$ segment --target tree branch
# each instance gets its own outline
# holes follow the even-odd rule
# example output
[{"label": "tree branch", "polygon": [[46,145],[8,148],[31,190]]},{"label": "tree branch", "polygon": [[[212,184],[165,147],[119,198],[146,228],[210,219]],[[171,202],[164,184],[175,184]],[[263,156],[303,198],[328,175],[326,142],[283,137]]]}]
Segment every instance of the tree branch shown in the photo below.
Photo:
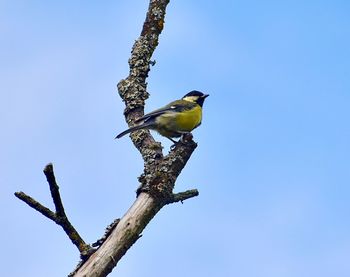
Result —
[{"label": "tree branch", "polygon": [[57,185],[53,170],[53,166],[50,162],[44,169],[43,171],[47,179],[47,181],[49,184],[51,194],[55,207],[57,216],[66,216],[65,213],[61,198],[60,196],[59,189],[58,185]]},{"label": "tree branch", "polygon": [[[186,200],[198,195],[198,191],[194,189],[179,193],[173,193],[176,180],[197,146],[190,135],[184,136],[183,140],[177,143],[166,156],[163,155],[161,143],[156,142],[148,130],[140,130],[130,134],[132,142],[141,154],[144,161],[144,172],[139,178],[140,186],[137,192],[137,199],[121,219],[110,225],[103,238],[97,241],[94,245],[98,247],[97,251],[86,244],[71,224],[66,216],[54,174],[52,164],[47,165],[44,170],[50,189],[56,212],[52,211],[22,192],[14,193],[17,197],[62,227],[72,242],[76,245],[80,252],[83,260],[70,275],[76,277],[103,277],[108,275],[127,251],[141,236],[144,229],[150,221],[164,205]],[[134,125],[136,119],[140,118],[144,113],[145,100],[149,97],[146,80],[150,71],[151,57],[158,43],[159,36],[163,30],[165,14],[169,0],[150,0],[147,15],[140,35],[133,45],[129,62],[130,71],[128,77],[118,82],[118,91],[120,96],[125,103],[124,115],[127,123],[130,127]]]},{"label": "tree branch", "polygon": [[145,193],[141,193],[107,238],[105,242],[89,258],[77,271],[74,275],[74,277],[90,277],[94,276],[103,277],[108,275],[113,269],[129,248],[141,237],[141,233],[148,223],[160,209],[161,207],[153,197]]},{"label": "tree branch", "polygon": [[183,201],[193,197],[195,197],[199,195],[199,193],[197,189],[191,189],[193,190],[188,190],[183,192],[177,193],[172,195],[172,199],[169,199],[169,202],[166,204],[177,203],[175,202],[180,202],[182,203]]},{"label": "tree branch", "polygon": [[23,192],[15,192],[15,196],[26,203],[28,205],[34,209],[39,212],[46,217],[52,220],[56,223],[57,217],[56,219],[56,214],[49,209],[38,202],[34,199]]},{"label": "tree branch", "polygon": [[[158,43],[159,36],[162,31],[164,24],[164,19],[166,10],[169,0],[150,0],[147,14],[140,36],[135,42],[132,48],[131,56],[129,60],[129,68],[130,66],[129,76],[118,83],[118,91],[126,106],[124,112],[126,121],[130,127],[133,126],[135,120],[144,114],[144,110],[145,100],[150,96],[146,90],[146,79],[150,70],[151,58],[154,51]],[[161,144],[154,140],[149,131],[145,130],[142,130],[131,134],[132,141],[141,154],[145,162],[154,159],[159,159],[163,157]]]},{"label": "tree branch", "polygon": [[[137,192],[137,199],[100,247],[75,273],[73,277],[105,276],[111,272],[121,258],[140,236],[143,230],[149,222],[162,207],[167,204],[187,199],[198,195],[198,191],[194,190],[178,194],[172,193],[177,177],[186,164],[197,145],[192,139],[192,135],[185,136],[184,141],[177,143],[167,156],[163,156],[161,144],[156,142],[148,130],[141,130],[130,134],[132,141],[141,154],[144,160],[144,172],[139,178],[141,185]],[[158,44],[158,39],[163,27],[166,7],[170,0],[150,0],[148,11],[140,36],[133,46],[129,63],[130,69],[129,76],[118,83],[118,91],[126,106],[124,112],[126,121],[130,127],[134,125],[135,120],[141,117],[144,113],[145,100],[150,96],[146,90],[147,85],[146,81],[150,68],[150,63],[153,52]]]},{"label": "tree branch", "polygon": [[56,210],[56,212],[54,212],[23,192],[15,192],[15,196],[40,213],[62,227],[65,232],[74,245],[77,247],[81,255],[82,259],[86,259],[94,250],[92,247],[85,243],[79,234],[70,222],[65,214],[59,191],[59,187],[56,182],[53,170],[53,166],[50,162],[44,169],[44,173],[46,176],[50,188],[51,194]]}]

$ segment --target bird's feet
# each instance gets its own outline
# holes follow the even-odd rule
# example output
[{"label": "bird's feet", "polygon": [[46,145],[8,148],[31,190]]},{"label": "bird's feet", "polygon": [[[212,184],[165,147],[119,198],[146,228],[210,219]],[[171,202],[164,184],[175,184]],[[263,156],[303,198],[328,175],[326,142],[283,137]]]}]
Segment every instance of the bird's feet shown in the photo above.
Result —
[{"label": "bird's feet", "polygon": [[185,144],[186,143],[192,140],[193,138],[193,137],[192,133],[188,132],[189,133],[185,133],[181,136],[180,141]]},{"label": "bird's feet", "polygon": [[193,139],[193,135],[189,132],[190,133],[184,133],[178,141],[175,141],[171,139],[174,143],[170,148],[172,150],[174,150],[177,145],[180,144],[185,144],[192,140]]}]

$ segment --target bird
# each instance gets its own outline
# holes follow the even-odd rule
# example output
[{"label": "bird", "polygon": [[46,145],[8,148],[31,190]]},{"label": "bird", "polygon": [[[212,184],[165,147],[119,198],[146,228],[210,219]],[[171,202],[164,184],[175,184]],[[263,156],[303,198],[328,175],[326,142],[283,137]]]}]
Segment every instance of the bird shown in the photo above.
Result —
[{"label": "bird", "polygon": [[181,137],[184,134],[189,133],[201,124],[202,118],[202,109],[204,101],[210,94],[205,94],[199,91],[193,90],[188,93],[178,100],[176,100],[159,109],[153,111],[139,118],[135,121],[136,125],[120,133],[114,138],[118,139],[129,133],[142,129],[148,129],[157,131],[161,135],[169,139],[174,143],[178,143],[173,138]]}]

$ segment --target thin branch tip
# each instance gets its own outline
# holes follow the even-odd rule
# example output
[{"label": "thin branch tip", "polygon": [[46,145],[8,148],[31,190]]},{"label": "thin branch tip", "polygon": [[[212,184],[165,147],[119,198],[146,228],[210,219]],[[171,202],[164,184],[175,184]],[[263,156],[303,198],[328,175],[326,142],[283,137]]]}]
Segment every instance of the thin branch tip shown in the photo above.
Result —
[{"label": "thin branch tip", "polygon": [[50,162],[44,167],[47,168],[53,168],[53,164],[54,163]]},{"label": "thin branch tip", "polygon": [[48,163],[44,168],[43,171],[45,175],[48,173],[54,172],[53,171],[53,164],[52,163]]},{"label": "thin branch tip", "polygon": [[29,206],[43,215],[56,223],[57,223],[57,218],[55,213],[48,208],[43,205],[37,201],[33,198],[21,191],[22,192],[15,192],[15,196],[19,199],[26,203]]}]

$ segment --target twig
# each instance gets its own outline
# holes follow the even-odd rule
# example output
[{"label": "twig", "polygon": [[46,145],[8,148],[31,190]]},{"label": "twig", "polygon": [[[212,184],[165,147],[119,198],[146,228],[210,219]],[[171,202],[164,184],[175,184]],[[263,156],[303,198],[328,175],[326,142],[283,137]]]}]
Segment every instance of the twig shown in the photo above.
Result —
[{"label": "twig", "polygon": [[62,227],[65,232],[74,245],[77,247],[80,253],[83,260],[90,256],[95,250],[90,245],[86,244],[79,234],[70,222],[67,217],[65,213],[61,198],[59,191],[59,187],[56,182],[53,169],[53,166],[50,162],[44,169],[44,173],[46,177],[49,184],[51,194],[55,207],[55,213],[28,195],[23,192],[15,192],[15,196],[40,213]]},{"label": "twig", "polygon": [[57,222],[56,214],[49,209],[38,202],[34,199],[29,196],[23,192],[22,191],[20,192],[15,192],[15,196],[37,211],[41,213],[41,214],[57,223],[56,220]]},{"label": "twig", "polygon": [[57,216],[64,217],[66,216],[65,213],[61,198],[60,196],[59,189],[58,185],[57,185],[53,170],[53,166],[50,162],[44,169],[43,171],[49,184],[51,194],[55,207]]},{"label": "twig", "polygon": [[190,198],[195,197],[199,195],[199,193],[197,189],[191,189],[193,190],[189,190],[182,192],[174,194],[172,196],[167,203],[168,204],[179,202],[181,201],[181,203],[185,200],[189,199]]}]

